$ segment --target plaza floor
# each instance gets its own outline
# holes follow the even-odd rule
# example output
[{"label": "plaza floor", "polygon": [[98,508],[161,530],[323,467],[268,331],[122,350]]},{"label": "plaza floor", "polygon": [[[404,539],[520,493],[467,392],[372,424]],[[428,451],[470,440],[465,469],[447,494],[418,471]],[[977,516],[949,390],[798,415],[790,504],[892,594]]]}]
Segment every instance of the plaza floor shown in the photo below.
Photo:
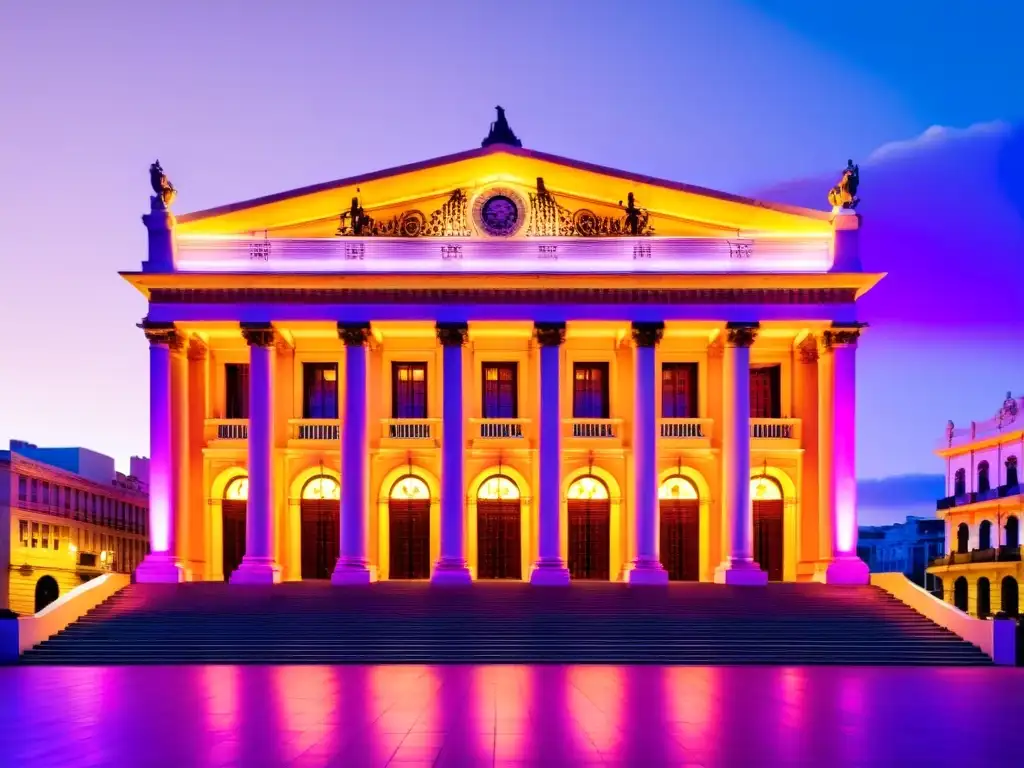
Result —
[{"label": "plaza floor", "polygon": [[323,667],[196,667],[0,667],[0,765],[48,768],[103,766],[200,768],[218,766],[489,766],[493,765],[748,766],[1019,766],[1020,723],[1024,723],[1024,669],[972,668],[715,667]]}]

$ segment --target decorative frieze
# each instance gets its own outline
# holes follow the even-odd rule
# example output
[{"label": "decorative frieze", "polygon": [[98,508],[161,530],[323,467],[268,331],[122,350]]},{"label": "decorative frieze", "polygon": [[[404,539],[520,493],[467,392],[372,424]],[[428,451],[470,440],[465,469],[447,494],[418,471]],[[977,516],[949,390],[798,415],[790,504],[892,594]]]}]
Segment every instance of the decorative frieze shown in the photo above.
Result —
[{"label": "decorative frieze", "polygon": [[565,323],[560,322],[558,323],[535,323],[534,328],[534,337],[540,346],[559,346],[565,342],[566,327]]},{"label": "decorative frieze", "polygon": [[436,330],[437,337],[442,346],[448,347],[463,346],[466,342],[468,338],[468,325],[465,323],[436,323]]},{"label": "decorative frieze", "polygon": [[632,338],[637,347],[654,347],[661,341],[664,331],[664,322],[634,322],[632,325]]},{"label": "decorative frieze", "polygon": [[356,347],[366,345],[370,339],[371,331],[369,323],[362,323],[352,324],[339,322],[337,328],[339,337],[346,347]]},{"label": "decorative frieze", "polygon": [[759,323],[755,322],[731,322],[726,325],[726,341],[729,346],[738,347],[750,347],[755,341],[759,328]]},{"label": "decorative frieze", "polygon": [[241,323],[241,333],[246,342],[251,346],[269,347],[273,345],[275,341],[275,335],[273,327],[270,323]]}]

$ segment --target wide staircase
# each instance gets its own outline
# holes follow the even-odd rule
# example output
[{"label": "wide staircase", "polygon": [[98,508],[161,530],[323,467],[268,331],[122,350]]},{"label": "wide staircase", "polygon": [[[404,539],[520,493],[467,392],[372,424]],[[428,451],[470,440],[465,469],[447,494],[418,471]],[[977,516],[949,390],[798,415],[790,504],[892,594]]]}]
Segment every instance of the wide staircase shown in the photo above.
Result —
[{"label": "wide staircase", "polygon": [[877,588],[827,586],[815,584],[773,584],[761,589],[705,584],[673,584],[666,588],[631,588],[623,584],[575,583],[567,588],[533,588],[523,583],[478,583],[466,588],[437,588],[424,583],[382,583],[363,588],[338,588],[326,583],[301,582],[267,587],[201,583],[174,585],[130,585],[62,632],[22,657],[25,664],[314,664],[581,663],[721,665],[730,664],[983,665],[991,662],[978,648],[959,639]]}]

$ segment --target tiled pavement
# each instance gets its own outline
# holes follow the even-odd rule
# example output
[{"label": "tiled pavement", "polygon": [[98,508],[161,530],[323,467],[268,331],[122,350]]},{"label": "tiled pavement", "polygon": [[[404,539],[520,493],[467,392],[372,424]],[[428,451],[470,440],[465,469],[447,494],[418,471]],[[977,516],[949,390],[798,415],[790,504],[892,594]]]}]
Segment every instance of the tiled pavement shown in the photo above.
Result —
[{"label": "tiled pavement", "polygon": [[489,766],[493,765],[752,766],[1019,766],[1021,725],[1024,721],[1024,669],[975,668],[767,667],[413,667],[259,667],[0,667],[0,765],[48,768],[102,766],[203,768],[217,766]]}]

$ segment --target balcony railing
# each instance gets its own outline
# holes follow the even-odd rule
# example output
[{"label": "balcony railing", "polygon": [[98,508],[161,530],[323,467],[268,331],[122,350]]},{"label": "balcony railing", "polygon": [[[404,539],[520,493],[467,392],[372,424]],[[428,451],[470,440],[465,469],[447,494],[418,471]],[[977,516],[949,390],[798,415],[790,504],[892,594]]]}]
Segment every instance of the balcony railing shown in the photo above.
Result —
[{"label": "balcony railing", "polygon": [[1004,485],[982,492],[974,492],[951,496],[937,500],[936,505],[937,512],[984,501],[1000,498],[1005,498],[1024,494],[1024,486],[1019,484],[1009,485]]},{"label": "balcony railing", "polygon": [[799,439],[800,419],[778,419],[756,418],[750,420],[750,437],[754,439],[781,440],[792,440]]},{"label": "balcony railing", "polygon": [[662,439],[681,440],[709,440],[712,435],[713,420],[698,418],[661,418],[659,428],[659,434]]},{"label": "balcony railing", "polygon": [[382,438],[397,440],[433,440],[438,438],[437,429],[440,419],[383,419],[382,424]]},{"label": "balcony railing", "polygon": [[1021,546],[1001,546],[996,548],[977,549],[963,553],[948,553],[932,560],[930,564],[931,567],[938,567],[976,563],[1011,562],[1018,562],[1022,561]]},{"label": "balcony railing", "polygon": [[531,421],[527,419],[510,418],[508,419],[471,419],[470,421],[473,426],[474,439],[487,440],[519,440],[524,439],[525,430]]},{"label": "balcony railing", "polygon": [[206,419],[205,424],[206,438],[208,441],[213,440],[248,440],[248,419]]},{"label": "balcony railing", "polygon": [[294,419],[289,421],[294,439],[301,441],[338,441],[340,437],[340,427],[338,419]]},{"label": "balcony railing", "polygon": [[567,425],[569,434],[572,438],[593,439],[615,439],[620,438],[622,419],[566,419],[562,422]]}]

